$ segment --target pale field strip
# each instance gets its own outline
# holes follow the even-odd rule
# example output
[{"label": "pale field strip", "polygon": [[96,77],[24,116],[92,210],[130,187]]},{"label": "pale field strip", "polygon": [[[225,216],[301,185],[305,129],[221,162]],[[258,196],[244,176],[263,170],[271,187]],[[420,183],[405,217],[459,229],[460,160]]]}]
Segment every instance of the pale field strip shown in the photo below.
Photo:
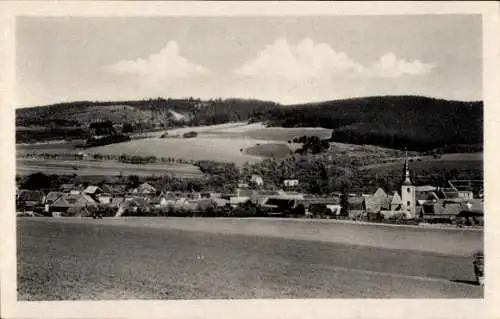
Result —
[{"label": "pale field strip", "polygon": [[99,221],[88,219],[62,218],[50,219],[49,222],[78,223],[92,223],[115,226],[138,227],[145,227],[207,232],[220,234],[257,236],[338,243],[392,249],[412,250],[426,252],[449,255],[470,257],[474,251],[483,248],[483,232],[458,229],[446,229],[419,227],[397,226],[354,222],[350,223],[336,221],[284,219],[234,218],[178,218],[174,217],[160,218],[130,217],[121,217],[119,218],[107,218]]}]

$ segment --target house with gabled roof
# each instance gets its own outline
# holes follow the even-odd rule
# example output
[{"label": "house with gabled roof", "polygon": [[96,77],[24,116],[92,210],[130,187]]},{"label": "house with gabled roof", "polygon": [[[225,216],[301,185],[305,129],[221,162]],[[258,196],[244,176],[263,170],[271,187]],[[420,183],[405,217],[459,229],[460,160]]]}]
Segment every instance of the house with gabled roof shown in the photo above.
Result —
[{"label": "house with gabled roof", "polygon": [[384,199],[387,198],[388,195],[387,194],[383,189],[379,187],[376,191],[372,196],[376,198]]},{"label": "house with gabled roof", "polygon": [[348,202],[348,209],[349,217],[354,219],[355,218],[359,218],[365,211],[364,201],[365,199],[363,197],[359,196],[349,196],[347,200]]},{"label": "house with gabled roof", "polygon": [[458,198],[459,193],[456,189],[449,187],[438,188],[437,195],[438,195],[440,199],[451,199]]},{"label": "house with gabled roof", "polygon": [[101,194],[97,196],[96,197],[95,199],[99,204],[108,205],[112,202],[110,201],[114,198],[110,195],[106,194]]},{"label": "house with gabled roof", "polygon": [[101,187],[103,193],[111,195],[121,195],[125,193],[127,188],[126,185],[122,184],[103,184]]},{"label": "house with gabled roof", "polygon": [[391,210],[391,203],[394,196],[389,196],[382,188],[378,188],[373,195],[362,195],[363,200],[363,205],[365,212],[370,213],[377,213],[383,210]]},{"label": "house with gabled roof", "polygon": [[435,191],[417,191],[415,195],[417,203],[417,206],[422,206],[426,204],[431,204],[439,200],[439,198]]},{"label": "house with gabled roof", "polygon": [[20,190],[18,194],[16,202],[16,206],[18,209],[25,210],[32,210],[37,206],[42,205],[44,202],[45,197],[43,192],[35,190]]},{"label": "house with gabled roof", "polygon": [[284,179],[283,182],[283,186],[286,187],[295,187],[299,185],[299,180],[297,179]]},{"label": "house with gabled roof", "polygon": [[61,184],[59,190],[64,193],[68,193],[77,194],[81,193],[83,190],[83,186],[81,185],[76,185],[68,183],[64,183],[66,184]]},{"label": "house with gabled roof", "polygon": [[151,195],[156,193],[157,191],[155,187],[146,182],[144,182],[134,189],[133,188],[132,193],[136,194]]},{"label": "house with gabled roof", "polygon": [[363,207],[365,212],[370,213],[377,213],[381,211],[382,207],[382,200],[384,199],[377,198],[373,196],[368,196],[364,198],[364,205]]},{"label": "house with gabled roof", "polygon": [[395,211],[401,209],[402,201],[402,200],[398,192],[394,191],[392,196],[390,199],[390,210],[394,210]]},{"label": "house with gabled roof", "polygon": [[165,191],[160,194],[160,197],[164,198],[167,201],[174,201],[179,198],[181,197],[179,192],[179,194],[178,194],[175,192],[167,191]]},{"label": "house with gabled roof", "polygon": [[477,199],[468,200],[464,201],[460,199],[452,200],[444,199],[440,199],[432,204],[424,205],[424,214],[445,215],[449,216],[453,216],[458,214],[462,211],[467,211],[484,212],[484,201]]},{"label": "house with gabled roof", "polygon": [[95,196],[99,194],[103,193],[103,191],[99,186],[93,185],[89,185],[82,191],[83,193],[91,196]]},{"label": "house with gabled roof", "polygon": [[45,198],[45,204],[51,205],[49,204],[51,204],[55,201],[64,194],[62,193],[64,192],[53,191],[51,192],[49,192]]},{"label": "house with gabled roof", "polygon": [[50,206],[50,212],[58,212],[62,213],[67,211],[70,207],[85,207],[90,206],[97,207],[97,203],[93,198],[88,195],[84,194],[64,194],[53,202]]},{"label": "house with gabled roof", "polygon": [[256,174],[252,174],[250,178],[250,182],[257,186],[262,186],[264,185],[264,181],[262,177],[261,176]]}]

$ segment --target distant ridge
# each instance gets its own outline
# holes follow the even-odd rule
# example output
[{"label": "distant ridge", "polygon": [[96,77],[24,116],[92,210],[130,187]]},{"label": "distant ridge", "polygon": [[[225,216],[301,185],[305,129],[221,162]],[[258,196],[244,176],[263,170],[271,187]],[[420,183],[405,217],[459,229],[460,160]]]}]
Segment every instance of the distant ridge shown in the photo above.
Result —
[{"label": "distant ridge", "polygon": [[340,102],[342,101],[349,102],[349,101],[354,102],[365,99],[366,100],[382,98],[388,98],[386,99],[395,98],[404,98],[423,99],[427,99],[436,101],[464,103],[482,103],[482,100],[457,100],[449,99],[419,95],[413,95],[410,94],[406,95],[378,95],[364,96],[352,97],[346,98],[332,99],[321,101],[312,102],[298,103],[287,104],[286,106],[292,107],[305,106],[311,106],[323,104],[325,103]]},{"label": "distant ridge", "polygon": [[[219,124],[239,121],[264,122],[271,126],[298,127],[322,127],[333,129],[332,140],[355,144],[368,144],[400,149],[407,148],[411,150],[425,151],[438,148],[453,151],[475,150],[482,149],[483,137],[483,101],[456,101],[412,95],[390,95],[361,97],[327,101],[288,105],[253,99],[223,99],[203,100],[191,98],[181,99],[165,99],[161,98],[127,101],[83,101],[63,103],[36,107],[22,108],[16,110],[16,126],[21,127],[47,127],[51,126],[78,127],[88,126],[92,121],[109,120],[116,122],[141,122],[145,128],[164,123],[167,127],[175,126],[177,121],[189,126]],[[182,116],[171,116],[177,114]]]},{"label": "distant ridge", "polygon": [[412,150],[423,151],[439,148],[459,151],[467,149],[477,150],[482,148],[483,138],[483,102],[466,102],[407,95],[408,96],[376,96],[329,101],[316,103],[298,104],[283,108],[277,108],[269,112],[266,117],[270,125],[287,127],[318,126],[333,129],[332,140],[356,144],[368,144],[400,149],[407,148]]}]

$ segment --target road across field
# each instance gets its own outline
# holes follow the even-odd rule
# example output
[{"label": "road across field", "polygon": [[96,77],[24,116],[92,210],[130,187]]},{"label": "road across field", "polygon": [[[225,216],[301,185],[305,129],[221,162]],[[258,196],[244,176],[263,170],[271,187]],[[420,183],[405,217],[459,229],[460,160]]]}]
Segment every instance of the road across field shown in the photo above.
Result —
[{"label": "road across field", "polygon": [[134,164],[122,163],[115,161],[88,161],[66,160],[52,160],[28,159],[18,158],[16,162],[16,172],[19,174],[29,174],[39,172],[43,172],[47,174],[65,174],[115,176],[126,175],[150,176],[154,174],[160,175],[167,174],[171,174],[177,177],[186,178],[199,178],[204,175],[197,166],[186,164]]},{"label": "road across field", "polygon": [[[19,218],[17,223],[18,249],[18,292],[20,300],[131,299],[293,298],[482,298],[483,290],[474,284],[471,257],[456,253],[440,254],[414,249],[390,249],[382,247],[348,244],[331,240],[309,240],[274,237],[257,232],[253,236],[248,232],[222,232],[216,227],[202,231],[195,226],[193,230],[181,229],[175,219],[166,218],[150,219],[120,219],[88,220],[45,218]],[[227,223],[226,228],[238,229],[237,225],[249,222],[255,230],[259,223],[270,223],[274,221],[246,220],[220,222],[214,219],[205,219],[204,225]],[[403,228],[387,227],[382,231],[394,234],[396,241],[407,230]],[[345,228],[346,236],[352,236],[362,228]],[[312,227],[305,223],[289,224],[291,231],[298,227]],[[482,240],[482,236],[468,235],[465,240]],[[183,219],[200,224],[197,219]]]}]

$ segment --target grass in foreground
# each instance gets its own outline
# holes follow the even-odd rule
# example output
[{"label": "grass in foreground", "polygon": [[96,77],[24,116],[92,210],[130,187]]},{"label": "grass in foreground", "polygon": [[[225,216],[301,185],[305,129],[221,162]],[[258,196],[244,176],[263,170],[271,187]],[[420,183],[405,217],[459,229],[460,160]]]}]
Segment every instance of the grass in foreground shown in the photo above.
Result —
[{"label": "grass in foreground", "polygon": [[[72,223],[27,219],[19,219],[18,224],[18,294],[20,300],[161,299],[295,298],[426,298],[477,298],[483,296],[480,287],[465,283],[473,279],[469,258],[418,252],[296,240],[220,234],[145,227],[106,226],[88,222]],[[450,280],[463,281],[456,284]]]}]

